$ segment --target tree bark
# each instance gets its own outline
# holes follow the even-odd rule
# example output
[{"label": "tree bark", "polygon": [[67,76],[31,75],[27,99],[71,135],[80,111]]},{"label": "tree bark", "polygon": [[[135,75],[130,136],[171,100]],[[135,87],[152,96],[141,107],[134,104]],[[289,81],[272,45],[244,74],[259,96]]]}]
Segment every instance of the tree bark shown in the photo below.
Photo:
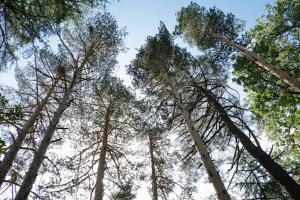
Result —
[{"label": "tree bark", "polygon": [[169,84],[172,89],[172,93],[173,93],[176,100],[176,102],[188,128],[190,134],[195,144],[197,150],[200,155],[201,158],[208,175],[209,179],[212,183],[217,194],[218,199],[223,200],[229,200],[231,199],[217,170],[207,150],[205,145],[200,136],[197,132],[194,127],[193,122],[184,106],[181,101],[181,97],[180,96],[174,87],[170,82]]},{"label": "tree bark", "polygon": [[258,55],[250,51],[234,42],[227,39],[217,34],[211,32],[213,36],[217,39],[218,39],[223,43],[231,47],[239,52],[250,60],[254,61],[257,65],[266,70],[270,73],[278,78],[282,81],[287,85],[291,87],[294,91],[300,92],[300,81],[289,73],[284,71],[278,67],[272,64],[267,62],[265,59]]},{"label": "tree bark", "polygon": [[49,90],[47,94],[38,105],[36,109],[29,118],[24,124],[22,128],[18,131],[18,135],[16,139],[9,147],[9,148],[0,164],[0,188],[5,179],[6,176],[17,154],[21,147],[21,146],[27,135],[37,119],[44,107],[48,102],[48,101],[54,90],[58,81],[57,78]]},{"label": "tree bark", "polygon": [[153,138],[152,133],[148,133],[149,143],[150,158],[151,164],[151,171],[152,187],[152,196],[153,194],[152,199],[154,200],[158,200],[158,195],[157,178],[155,168],[154,153],[154,149]]},{"label": "tree bark", "polygon": [[86,58],[81,65],[82,66],[78,67],[74,73],[74,76],[72,81],[66,91],[62,99],[61,100],[59,105],[51,120],[49,125],[46,130],[38,148],[38,149],[35,154],[32,162],[27,172],[16,197],[15,200],[26,200],[38,175],[38,173],[40,166],[41,166],[45,156],[47,149],[51,142],[51,139],[56,129],[56,127],[65,109],[67,108],[70,96],[71,96],[73,88],[74,88],[80,76],[83,67],[86,61]]},{"label": "tree bark", "polygon": [[66,109],[69,97],[71,93],[71,90],[69,89],[66,94],[62,100],[51,121],[44,134],[44,136],[41,142],[37,151],[34,156],[33,160],[28,171],[27,172],[23,181],[16,197],[15,200],[23,200],[27,199],[29,194],[36,179],[38,174],[39,169],[44,159],[46,151],[47,151],[48,147],[51,142],[51,139],[55,131],[57,125],[61,116],[65,109]]},{"label": "tree bark", "polygon": [[238,128],[230,118],[222,106],[210,92],[203,88],[198,86],[201,92],[207,97],[208,101],[212,103],[221,116],[221,118],[226,125],[230,132],[237,137],[246,150],[270,173],[275,180],[283,186],[293,199],[300,200],[300,187],[293,178],[289,176],[289,174],[264,151],[259,147],[253,144],[249,137],[242,131]]},{"label": "tree bark", "polygon": [[111,105],[111,101],[106,112],[105,118],[105,122],[103,132],[102,141],[102,145],[99,157],[98,166],[96,183],[95,188],[95,193],[94,200],[102,200],[104,195],[104,186],[103,182],[105,170],[106,158],[107,149],[108,141],[109,127],[110,119],[112,112]]},{"label": "tree bark", "polygon": [[15,200],[26,200],[38,175],[38,172],[41,165],[45,156],[45,154],[51,142],[51,139],[54,133],[61,116],[68,105],[68,102],[74,88],[81,76],[82,71],[92,53],[93,53],[94,49],[93,50],[94,45],[92,45],[86,53],[84,58],[79,66],[75,67],[74,75],[70,84],[66,89],[64,96],[61,100],[59,105],[51,120],[49,125],[46,130],[38,148],[35,154],[32,162],[28,170],[16,196]]}]

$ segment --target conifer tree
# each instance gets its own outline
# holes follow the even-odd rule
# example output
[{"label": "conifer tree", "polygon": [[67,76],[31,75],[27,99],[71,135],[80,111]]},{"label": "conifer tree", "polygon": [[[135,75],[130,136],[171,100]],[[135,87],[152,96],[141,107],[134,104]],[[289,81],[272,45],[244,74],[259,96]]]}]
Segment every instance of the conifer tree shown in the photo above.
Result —
[{"label": "conifer tree", "polygon": [[[59,65],[59,61],[61,58],[56,57],[47,51],[42,49],[40,52],[39,61],[38,65],[42,65],[42,68],[36,68],[31,66],[27,67],[30,69],[17,70],[17,78],[19,83],[20,89],[17,93],[20,95],[23,100],[23,107],[25,103],[29,103],[26,106],[31,110],[23,109],[29,113],[27,118],[18,130],[18,134],[16,138],[9,147],[5,154],[3,159],[0,164],[0,186],[1,186],[14,160],[24,141],[32,129],[37,119],[41,116],[45,106],[49,103],[50,98],[55,92],[55,90],[59,83],[64,77],[59,71],[63,67]],[[33,74],[37,75],[40,79],[36,81],[36,88],[30,88],[31,83],[27,81]],[[37,103],[34,105],[29,105],[33,103],[33,101]],[[28,75],[26,78],[24,74]],[[51,63],[51,66],[48,65]],[[42,95],[38,94],[41,93]]]},{"label": "conifer tree", "polygon": [[[248,59],[256,63],[260,67],[279,79],[294,90],[300,93],[300,81],[293,75],[276,65],[269,62],[264,58],[250,51],[242,45],[236,42],[238,34],[242,27],[242,23],[231,13],[226,15],[220,10],[214,7],[207,10],[195,3],[191,3],[188,7],[182,8],[180,12],[177,13],[177,18],[178,24],[177,29],[178,33],[183,33],[185,39],[191,44],[196,46],[202,50],[206,50],[219,48],[223,49],[225,56],[229,56],[233,49],[243,55]],[[227,48],[224,47],[225,44]]]},{"label": "conifer tree", "polygon": [[219,199],[230,199],[230,197],[213,162],[205,145],[199,134],[195,128],[189,112],[181,95],[181,92],[185,76],[182,71],[189,67],[189,60],[187,59],[188,53],[172,43],[173,41],[172,37],[164,25],[162,24],[159,30],[159,34],[154,37],[148,37],[146,45],[141,48],[135,59],[129,67],[129,72],[134,76],[136,83],[141,87],[146,87],[159,92],[158,96],[163,94],[164,91],[172,98],[180,114],[183,118],[188,129],[190,136],[195,144],[195,145],[204,165],[210,180],[214,186]]},{"label": "conifer tree", "polygon": [[119,49],[120,41],[121,36],[117,30],[117,26],[113,18],[107,13],[101,15],[101,14],[85,23],[76,24],[80,29],[74,29],[71,31],[66,28],[63,37],[65,38],[60,37],[62,44],[60,53],[64,54],[65,58],[70,59],[65,61],[68,73],[68,79],[65,85],[62,89],[62,94],[58,101],[58,105],[45,131],[36,153],[23,181],[16,197],[16,199],[22,199],[27,198],[37,176],[40,167],[44,159],[46,151],[51,142],[51,139],[54,133],[62,115],[72,101],[72,94],[78,83],[85,80],[89,76],[86,72],[91,73],[97,69],[101,63],[103,63],[103,67],[112,60],[115,60],[115,56]]}]

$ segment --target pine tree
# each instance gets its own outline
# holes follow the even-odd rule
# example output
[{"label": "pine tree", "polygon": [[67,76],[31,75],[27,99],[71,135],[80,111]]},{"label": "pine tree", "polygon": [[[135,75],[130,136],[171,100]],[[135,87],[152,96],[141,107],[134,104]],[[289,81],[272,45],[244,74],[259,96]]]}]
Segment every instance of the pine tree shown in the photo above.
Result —
[{"label": "pine tree", "polygon": [[[196,46],[202,50],[206,50],[220,48],[222,48],[227,58],[233,49],[243,55],[248,59],[256,63],[260,67],[279,79],[294,90],[300,93],[300,81],[293,75],[279,67],[269,62],[264,58],[250,51],[235,41],[237,38],[238,34],[242,27],[242,23],[231,13],[226,15],[220,10],[214,7],[207,10],[203,7],[200,6],[195,3],[191,3],[188,7],[182,8],[180,12],[177,13],[177,20],[178,22],[177,31],[183,34],[186,40],[191,44]],[[223,45],[229,46],[224,49]]]},{"label": "pine tree", "polygon": [[173,44],[172,38],[165,26],[162,24],[159,30],[159,34],[154,37],[148,37],[146,45],[141,48],[135,59],[129,69],[129,72],[134,75],[136,82],[142,87],[150,87],[157,90],[167,92],[169,96],[173,97],[175,103],[180,114],[183,118],[188,129],[190,136],[194,142],[198,152],[199,153],[210,180],[213,184],[219,199],[230,199],[226,189],[204,143],[200,136],[195,129],[193,120],[190,118],[190,114],[185,106],[180,92],[179,85],[183,83],[185,77],[180,72],[189,66],[189,61],[186,59],[187,53],[183,50]]},{"label": "pine tree", "polygon": [[[65,57],[71,59],[66,61],[68,67],[69,79],[67,80],[61,96],[58,101],[59,103],[44,133],[43,139],[41,141],[29,169],[17,194],[16,199],[22,199],[27,198],[36,178],[38,174],[38,171],[44,159],[45,154],[51,142],[51,138],[55,132],[58,123],[63,113],[72,101],[71,97],[74,89],[76,88],[77,84],[84,80],[88,74],[84,74],[84,69],[88,72],[93,72],[93,67],[97,68],[100,60],[104,63],[108,60],[108,63],[115,59],[114,57],[119,48],[120,42],[120,37],[115,22],[110,15],[106,13],[107,14],[100,15],[84,24],[76,24],[82,28],[73,31],[65,30],[64,36],[68,40],[61,39],[62,43],[62,47],[60,51]],[[77,38],[77,40],[73,40]]]}]

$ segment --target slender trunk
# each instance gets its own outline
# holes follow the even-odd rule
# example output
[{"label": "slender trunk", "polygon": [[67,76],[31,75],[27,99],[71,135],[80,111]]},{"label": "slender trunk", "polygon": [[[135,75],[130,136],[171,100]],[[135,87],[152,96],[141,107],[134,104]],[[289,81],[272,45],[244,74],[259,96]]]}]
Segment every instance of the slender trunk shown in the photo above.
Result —
[{"label": "slender trunk", "polygon": [[69,97],[71,93],[71,92],[70,88],[69,90],[62,100],[51,121],[44,134],[44,136],[41,142],[37,151],[34,156],[33,160],[29,168],[21,185],[15,200],[24,200],[28,198],[29,192],[30,192],[38,174],[39,169],[44,159],[44,157],[50,143],[51,143],[51,139],[55,131],[57,125],[61,116],[65,109],[66,109]]},{"label": "slender trunk", "polygon": [[0,188],[5,179],[6,176],[17,154],[21,147],[21,146],[27,135],[37,119],[44,107],[48,102],[49,99],[53,92],[58,81],[57,78],[54,83],[49,90],[47,94],[38,105],[36,109],[29,118],[24,124],[22,128],[18,131],[18,135],[16,139],[14,141],[9,147],[8,151],[6,152],[4,157],[1,163],[0,164]]},{"label": "slender trunk", "polygon": [[94,200],[102,200],[104,195],[104,186],[103,182],[105,170],[107,148],[108,142],[109,126],[111,114],[111,102],[106,112],[105,118],[105,122],[104,127],[102,141],[102,145],[100,153],[99,158],[98,166],[96,183],[95,188],[95,193]]},{"label": "slender trunk", "polygon": [[148,133],[149,141],[150,160],[151,162],[151,172],[152,186],[152,190],[153,194],[152,199],[154,200],[158,200],[158,195],[157,178],[155,168],[154,153],[154,149],[153,138],[152,133]]},{"label": "slender trunk", "polygon": [[67,108],[69,99],[75,86],[78,82],[81,76],[82,71],[93,51],[93,44],[86,54],[80,65],[81,66],[76,67],[74,73],[72,80],[68,88],[67,87],[64,95],[60,102],[60,103],[50,122],[50,123],[45,132],[38,149],[35,153],[33,160],[24,178],[17,195],[15,200],[27,200],[28,196],[37,177],[39,169],[42,164],[46,152],[51,142],[51,139],[54,133],[61,116],[66,108]]},{"label": "slender trunk", "polygon": [[284,71],[278,67],[272,64],[267,62],[265,59],[241,46],[235,42],[229,40],[217,34],[213,33],[212,34],[213,36],[218,39],[225,44],[240,52],[240,53],[246,57],[250,60],[254,61],[257,65],[266,70],[281,80],[286,84],[295,90],[295,91],[300,92],[300,81],[289,73]]},{"label": "slender trunk", "polygon": [[17,194],[15,200],[23,200],[27,199],[29,194],[36,179],[38,175],[39,168],[40,168],[44,159],[47,149],[51,142],[51,139],[56,129],[56,127],[59,121],[61,116],[68,105],[69,99],[72,93],[72,91],[76,84],[80,76],[81,71],[84,64],[80,64],[82,65],[74,71],[74,76],[72,81],[66,91],[62,99],[61,100],[59,105],[51,120],[49,125],[44,133],[44,135],[41,141],[37,151],[36,151],[32,162],[28,170]]},{"label": "slender trunk", "polygon": [[217,170],[207,150],[205,145],[200,136],[195,129],[193,125],[193,122],[183,104],[182,104],[180,96],[174,87],[170,84],[172,88],[172,92],[174,95],[179,109],[183,117],[188,128],[190,134],[195,144],[197,150],[200,155],[201,158],[208,175],[209,179],[212,183],[217,194],[218,199],[223,200],[229,200],[231,199]]},{"label": "slender trunk", "polygon": [[259,147],[253,144],[253,143],[247,135],[238,128],[230,118],[222,106],[215,98],[210,92],[200,87],[198,87],[203,94],[207,97],[208,101],[212,103],[221,116],[221,118],[228,128],[230,132],[236,136],[242,144],[247,151],[270,173],[274,179],[280,183],[283,186],[293,199],[300,200],[300,187],[286,171],[277,163],[265,152]]}]

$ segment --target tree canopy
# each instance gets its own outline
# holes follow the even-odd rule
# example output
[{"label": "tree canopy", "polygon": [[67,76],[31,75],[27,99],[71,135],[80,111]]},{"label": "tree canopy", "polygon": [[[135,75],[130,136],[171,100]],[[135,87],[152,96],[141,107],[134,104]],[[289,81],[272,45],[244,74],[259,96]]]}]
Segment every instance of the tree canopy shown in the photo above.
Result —
[{"label": "tree canopy", "polygon": [[[18,87],[14,88],[0,85],[0,199],[58,199],[131,200],[150,196],[153,200],[234,199],[299,199],[300,189],[300,78],[300,11],[300,0],[278,0],[272,5],[266,5],[267,11],[250,30],[244,31],[244,22],[231,13],[226,13],[216,7],[206,8],[193,2],[182,8],[176,14],[177,24],[171,28],[161,21],[155,34],[147,36],[135,53],[134,57],[125,68],[132,81],[130,85],[125,84],[117,69],[119,53],[126,51],[125,41],[126,30],[120,27],[107,5],[118,3],[104,0],[73,1],[69,0],[56,1],[52,0],[11,1],[5,0],[0,3],[0,44],[1,74],[9,65],[13,70]],[[198,192],[205,184],[211,186],[210,196],[204,196],[207,191]],[[184,48],[185,43],[197,49],[195,54],[189,47]],[[238,85],[245,89],[242,94]]]},{"label": "tree canopy", "polygon": [[[238,57],[234,67],[235,81],[243,85],[245,89],[249,94],[247,100],[249,108],[258,124],[259,129],[266,132],[268,138],[275,146],[280,163],[287,165],[299,166],[299,139],[300,135],[299,128],[300,112],[299,107],[300,93],[291,90],[281,82],[275,79],[266,72],[255,67],[254,63],[242,57]],[[259,54],[269,59],[269,61],[284,69],[297,77],[300,77],[300,68],[299,46],[300,38],[299,31],[300,25],[299,21],[300,17],[299,11],[300,1],[284,1],[280,0],[274,5],[267,6],[267,14],[260,18],[257,25],[246,34],[247,40],[256,42],[249,44],[255,53]],[[299,182],[299,167],[293,167],[289,170]]]}]

